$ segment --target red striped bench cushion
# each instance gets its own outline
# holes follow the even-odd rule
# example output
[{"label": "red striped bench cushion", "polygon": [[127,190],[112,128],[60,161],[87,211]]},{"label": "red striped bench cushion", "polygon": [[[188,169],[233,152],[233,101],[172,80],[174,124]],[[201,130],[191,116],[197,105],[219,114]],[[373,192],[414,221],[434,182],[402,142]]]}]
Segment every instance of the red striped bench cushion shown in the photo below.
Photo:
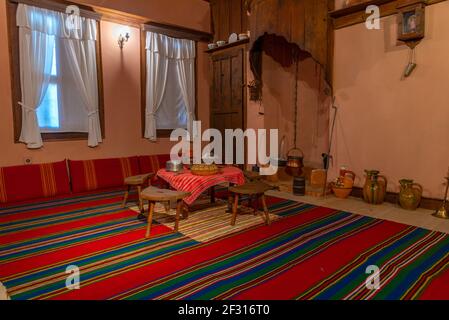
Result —
[{"label": "red striped bench cushion", "polygon": [[166,162],[170,160],[171,158],[169,154],[163,154],[165,155],[161,155],[141,156],[139,157],[139,161],[140,169],[143,174],[146,173],[155,173],[155,174],[161,169],[162,169],[166,167]]},{"label": "red striped bench cushion", "polygon": [[70,187],[66,160],[55,163],[17,166],[0,168],[0,203],[11,203],[34,199],[52,197],[60,195],[70,194]]},{"label": "red striped bench cushion", "polygon": [[[140,156],[139,161],[140,169],[143,174],[148,173],[152,173],[157,174],[158,171],[166,167],[166,162],[172,159],[171,158],[170,154],[164,154],[162,155]],[[160,179],[155,175],[150,183],[157,186],[161,184],[165,185],[165,182]]]},{"label": "red striped bench cushion", "polygon": [[110,188],[124,186],[124,178],[140,174],[138,157],[131,157],[127,158],[104,159],[81,161],[69,161],[70,175],[71,175],[72,191],[76,193]]}]

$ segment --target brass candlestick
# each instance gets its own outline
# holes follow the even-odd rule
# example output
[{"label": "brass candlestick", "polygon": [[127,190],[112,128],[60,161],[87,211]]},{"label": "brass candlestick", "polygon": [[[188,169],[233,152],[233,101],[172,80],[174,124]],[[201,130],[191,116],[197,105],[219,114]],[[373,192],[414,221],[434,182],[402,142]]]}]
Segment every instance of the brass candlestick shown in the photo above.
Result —
[{"label": "brass candlestick", "polygon": [[434,216],[441,219],[449,219],[449,213],[447,209],[447,205],[449,188],[449,176],[445,178],[447,181],[445,196],[443,203],[441,208],[434,213],[433,216]]}]

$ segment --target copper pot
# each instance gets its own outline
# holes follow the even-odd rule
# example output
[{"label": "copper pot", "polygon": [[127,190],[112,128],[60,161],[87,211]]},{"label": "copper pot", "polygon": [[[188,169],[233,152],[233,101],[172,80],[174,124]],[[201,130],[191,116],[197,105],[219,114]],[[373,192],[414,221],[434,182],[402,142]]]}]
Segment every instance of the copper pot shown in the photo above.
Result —
[{"label": "copper pot", "polygon": [[167,161],[166,166],[166,171],[169,172],[176,172],[174,173],[181,172],[183,169],[183,165],[181,161]]}]

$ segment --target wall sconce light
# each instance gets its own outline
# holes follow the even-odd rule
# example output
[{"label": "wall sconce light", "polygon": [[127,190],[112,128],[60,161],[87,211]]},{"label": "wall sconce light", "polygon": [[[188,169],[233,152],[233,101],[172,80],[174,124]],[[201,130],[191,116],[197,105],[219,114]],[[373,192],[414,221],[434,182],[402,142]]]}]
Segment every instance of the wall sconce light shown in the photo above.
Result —
[{"label": "wall sconce light", "polygon": [[123,49],[125,42],[129,42],[128,41],[130,37],[130,36],[129,32],[126,32],[124,37],[123,34],[121,34],[119,35],[118,44],[121,50],[122,49]]}]

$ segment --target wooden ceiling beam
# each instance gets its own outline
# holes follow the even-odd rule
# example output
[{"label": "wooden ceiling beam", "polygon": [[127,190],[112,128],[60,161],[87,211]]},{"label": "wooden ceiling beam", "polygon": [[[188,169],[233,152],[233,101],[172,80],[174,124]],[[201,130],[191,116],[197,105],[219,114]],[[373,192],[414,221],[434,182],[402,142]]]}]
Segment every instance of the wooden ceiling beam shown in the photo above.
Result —
[{"label": "wooden ceiling beam", "polygon": [[[399,3],[404,2],[400,0],[370,0],[362,3],[358,4],[348,7],[335,10],[329,12],[329,16],[333,19],[333,23],[334,29],[339,29],[353,25],[365,22],[368,17],[368,14],[366,14],[366,10],[367,6],[372,5],[377,5],[380,9],[381,17],[384,17],[396,14],[398,12],[397,9]],[[427,0],[427,5],[435,4],[447,0]]]}]

